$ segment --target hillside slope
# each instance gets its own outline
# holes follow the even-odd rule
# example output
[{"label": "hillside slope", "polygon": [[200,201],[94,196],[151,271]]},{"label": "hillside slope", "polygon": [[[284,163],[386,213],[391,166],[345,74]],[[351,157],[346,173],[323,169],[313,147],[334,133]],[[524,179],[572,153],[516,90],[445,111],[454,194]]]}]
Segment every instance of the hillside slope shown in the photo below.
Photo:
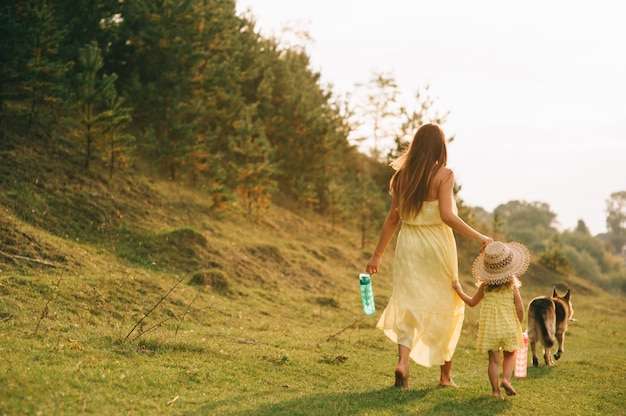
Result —
[{"label": "hillside slope", "polygon": [[[79,149],[69,139],[55,138],[41,132],[35,146],[23,147],[19,136],[6,133],[0,151],[0,171],[2,191],[0,199],[0,261],[3,280],[13,276],[79,276],[99,278],[103,275],[126,277],[141,281],[158,279],[163,289],[179,281],[201,288],[201,295],[217,296],[233,304],[254,295],[269,309],[292,300],[298,306],[323,305],[359,312],[356,276],[363,268],[376,241],[378,230],[372,230],[364,250],[360,248],[361,236],[357,231],[335,226],[311,212],[298,213],[273,204],[256,221],[234,204],[225,210],[212,210],[210,202],[200,189],[193,189],[178,183],[157,180],[132,172],[119,173],[109,180],[103,168],[87,171],[83,168]],[[554,285],[561,288],[572,287],[578,291],[590,291],[591,286],[575,278],[554,274],[535,264],[527,274],[525,284],[544,293]],[[383,271],[375,279],[381,304],[390,288],[392,246],[387,255]],[[469,266],[478,248],[459,237],[462,278],[469,282]],[[276,298],[277,292],[287,299]]]},{"label": "hillside slope", "polygon": [[[404,414],[515,414],[531,412],[550,414],[615,414],[623,405],[623,364],[626,352],[623,335],[626,304],[579,278],[554,274],[534,263],[522,279],[523,300],[571,287],[578,320],[568,332],[568,347],[555,372],[545,368],[530,369],[528,383],[517,381],[522,399],[509,409],[510,403],[485,402],[484,358],[474,353],[473,345],[479,308],[468,308],[455,360],[457,379],[465,387],[457,392],[434,390],[437,368],[416,370],[415,387],[405,394],[391,389],[396,348],[375,328],[376,317],[363,317],[357,278],[375,244],[378,231],[373,229],[363,250],[359,232],[333,225],[313,213],[292,211],[274,203],[255,221],[235,206],[214,212],[202,190],[129,172],[107,181],[106,171],[82,169],[78,150],[70,142],[41,133],[36,146],[24,148],[19,137],[5,134],[0,142],[0,392],[0,414],[268,414],[391,414],[392,409]],[[392,246],[373,281],[378,317],[391,293]],[[479,248],[459,238],[461,278],[470,290],[469,266]],[[545,401],[545,390],[577,376],[582,382],[551,393],[555,400]],[[573,411],[562,412],[565,401]],[[589,397],[590,390],[603,392]],[[603,364],[596,369],[590,362]]]}]

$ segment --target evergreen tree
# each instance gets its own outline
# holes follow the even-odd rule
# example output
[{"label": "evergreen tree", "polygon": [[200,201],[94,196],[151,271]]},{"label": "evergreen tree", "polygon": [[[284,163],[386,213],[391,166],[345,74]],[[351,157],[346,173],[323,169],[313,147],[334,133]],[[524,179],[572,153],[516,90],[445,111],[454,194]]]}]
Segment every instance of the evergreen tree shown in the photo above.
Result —
[{"label": "evergreen tree", "polygon": [[105,105],[107,109],[103,114],[103,134],[106,139],[105,162],[109,168],[109,179],[112,178],[115,166],[121,167],[126,166],[130,163],[132,152],[134,149],[135,137],[126,131],[128,124],[133,120],[130,114],[131,108],[123,106],[124,99],[116,94],[115,89],[109,89],[108,93],[105,97]]},{"label": "evergreen tree", "polygon": [[120,32],[126,39],[127,55],[131,60],[127,64],[134,74],[133,82],[126,92],[134,111],[135,126],[144,131],[138,146],[148,158],[155,157],[160,170],[172,179],[176,179],[180,168],[193,148],[195,127],[200,115],[197,111],[199,107],[193,100],[199,79],[198,73],[203,54],[199,41],[206,9],[196,1],[190,0],[156,1],[150,0],[137,0],[125,5]]},{"label": "evergreen tree", "polygon": [[257,222],[262,209],[268,206],[272,195],[276,188],[274,177],[276,173],[276,167],[273,161],[273,150],[263,131],[260,121],[254,117],[256,112],[253,105],[245,109],[243,119],[235,124],[237,135],[232,137],[230,148],[233,157],[231,163],[231,170],[238,183],[237,192],[249,216],[255,215]]},{"label": "evergreen tree", "polygon": [[[64,78],[71,64],[59,60],[59,48],[65,35],[63,27],[55,13],[54,2],[45,0],[16,1],[10,0],[0,6],[0,24],[3,42],[0,51],[3,59],[0,68],[0,111],[4,106],[4,102],[8,99],[26,101],[28,125],[31,125],[38,118],[41,108],[45,105],[51,110],[55,110],[57,104],[66,100],[67,88]],[[54,111],[47,111],[47,114],[55,115]]]},{"label": "evergreen tree", "polygon": [[18,7],[20,0],[8,0],[0,5],[0,39],[3,39],[0,43],[0,117],[5,116],[5,102],[12,100],[18,100],[23,98],[26,92],[23,85],[26,79],[27,71],[27,62],[32,55],[28,53],[29,47],[26,33],[29,27],[26,21],[26,13],[23,7]]},{"label": "evergreen tree", "polygon": [[117,94],[115,88],[115,81],[118,77],[114,74],[100,76],[99,73],[103,66],[101,52],[95,41],[94,41],[79,50],[79,71],[76,76],[75,105],[81,122],[85,129],[85,168],[89,169],[95,142],[100,132],[96,130],[99,124],[114,117],[122,117],[117,121],[122,121],[124,116],[120,115],[125,109],[118,108],[116,116],[114,109],[105,107],[106,99],[109,98],[109,105],[118,105]]},{"label": "evergreen tree", "polygon": [[[195,92],[194,99],[198,106],[202,116],[198,118],[197,133],[193,149],[194,156],[189,165],[194,182],[203,179],[209,181],[211,189],[222,190],[219,198],[229,198],[227,190],[236,190],[238,185],[236,176],[230,175],[231,159],[236,156],[231,154],[231,139],[241,135],[236,126],[249,123],[248,106],[257,106],[253,90],[246,98],[242,90],[258,70],[256,58],[258,51],[257,38],[248,28],[248,24],[235,16],[235,2],[207,1],[201,30],[202,60],[199,65],[198,79],[199,85]],[[252,123],[256,123],[256,116]]]}]

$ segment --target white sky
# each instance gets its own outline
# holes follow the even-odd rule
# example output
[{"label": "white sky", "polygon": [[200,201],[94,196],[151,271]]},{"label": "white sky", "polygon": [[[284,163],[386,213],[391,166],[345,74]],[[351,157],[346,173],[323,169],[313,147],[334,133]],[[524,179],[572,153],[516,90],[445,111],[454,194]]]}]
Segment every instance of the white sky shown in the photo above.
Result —
[{"label": "white sky", "polygon": [[356,83],[366,83],[376,71],[395,77],[406,103],[410,105],[417,89],[429,85],[440,112],[451,111],[443,130],[456,138],[449,146],[449,166],[454,169],[462,189],[460,196],[467,204],[491,211],[500,204],[513,200],[548,203],[562,229],[573,229],[579,219],[583,219],[593,234],[606,231],[606,201],[613,192],[626,191],[626,14],[620,0],[527,0],[521,3],[498,0],[237,0],[237,12],[250,10],[263,34],[280,36],[280,29],[285,26],[301,28],[311,35],[313,41],[306,46],[313,67],[338,94],[353,90]]}]

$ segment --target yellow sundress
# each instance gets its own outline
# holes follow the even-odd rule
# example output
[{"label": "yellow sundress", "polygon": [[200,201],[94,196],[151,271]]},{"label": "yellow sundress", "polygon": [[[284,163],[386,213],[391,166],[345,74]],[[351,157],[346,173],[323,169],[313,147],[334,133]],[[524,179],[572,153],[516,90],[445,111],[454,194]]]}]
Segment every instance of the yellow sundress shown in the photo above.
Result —
[{"label": "yellow sundress", "polygon": [[502,350],[512,352],[521,348],[523,344],[522,329],[516,312],[514,300],[514,291],[512,286],[504,286],[495,290],[488,290],[483,286],[484,293],[479,318],[479,324],[477,340],[477,351],[482,352],[495,351]]},{"label": "yellow sundress", "polygon": [[441,365],[452,359],[460,334],[464,317],[464,303],[456,294],[451,285],[452,281],[458,278],[457,247],[452,229],[442,221],[439,210],[439,201],[426,201],[418,215],[411,218],[403,219],[396,246],[393,267],[393,285],[391,297],[377,324],[391,340],[410,349],[410,357],[417,363],[424,366]]}]

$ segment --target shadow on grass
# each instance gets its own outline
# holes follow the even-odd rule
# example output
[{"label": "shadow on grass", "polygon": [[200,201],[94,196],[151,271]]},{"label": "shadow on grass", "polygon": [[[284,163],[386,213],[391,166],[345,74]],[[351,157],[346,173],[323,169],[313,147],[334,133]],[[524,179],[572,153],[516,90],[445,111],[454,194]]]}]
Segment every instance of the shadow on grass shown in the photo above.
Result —
[{"label": "shadow on grass", "polygon": [[529,366],[527,370],[527,378],[531,379],[538,378],[539,378],[550,375],[555,367],[553,366],[540,365],[536,367],[532,366]]},{"label": "shadow on grass", "polygon": [[446,401],[434,405],[426,414],[441,415],[457,415],[461,416],[496,415],[502,414],[513,405],[510,398],[498,399],[491,397],[491,395],[484,395],[479,397],[473,397],[462,400]]},{"label": "shadow on grass", "polygon": [[[504,413],[511,405],[511,400],[499,400],[488,396],[470,397],[466,394],[449,394],[462,392],[455,390],[442,389],[438,387],[406,390],[391,387],[389,388],[357,393],[329,393],[305,396],[284,401],[260,406],[256,408],[243,410],[239,414],[270,415],[304,415],[308,416],[323,415],[404,414],[437,415],[441,414],[452,415],[495,415]],[[214,414],[220,405],[216,403],[217,407],[209,405],[199,409],[199,414]]]}]

